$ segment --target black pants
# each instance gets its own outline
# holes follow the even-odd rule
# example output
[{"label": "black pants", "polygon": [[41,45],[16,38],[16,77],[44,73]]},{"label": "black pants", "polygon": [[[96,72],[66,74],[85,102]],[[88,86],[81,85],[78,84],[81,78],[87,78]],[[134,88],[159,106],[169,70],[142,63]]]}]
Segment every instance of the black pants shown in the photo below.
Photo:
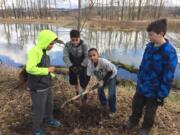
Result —
[{"label": "black pants", "polygon": [[89,82],[90,78],[91,77],[87,76],[87,68],[85,67],[80,70],[77,70],[76,72],[71,69],[71,66],[69,69],[69,81],[71,85],[77,85],[78,83],[78,79],[79,77],[79,82],[81,87],[84,89],[86,88]]},{"label": "black pants", "polygon": [[151,129],[154,123],[154,121],[156,113],[158,106],[157,102],[156,102],[155,98],[148,98],[143,95],[140,94],[136,92],[133,99],[132,108],[132,115],[130,117],[130,121],[131,121],[133,125],[137,125],[139,122],[139,120],[142,116],[143,109],[145,106],[145,111],[143,124],[142,125],[142,129]]}]

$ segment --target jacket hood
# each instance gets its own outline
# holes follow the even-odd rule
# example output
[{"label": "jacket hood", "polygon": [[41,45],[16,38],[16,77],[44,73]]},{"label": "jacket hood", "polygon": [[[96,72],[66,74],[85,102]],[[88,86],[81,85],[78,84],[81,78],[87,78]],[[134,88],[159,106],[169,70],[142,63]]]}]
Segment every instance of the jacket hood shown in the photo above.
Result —
[{"label": "jacket hood", "polygon": [[43,49],[41,50],[46,49],[47,49],[47,48],[50,44],[52,42],[56,39],[58,38],[56,33],[52,32],[54,31],[47,30],[43,30],[39,32],[38,37],[37,44],[36,44],[38,48]]}]

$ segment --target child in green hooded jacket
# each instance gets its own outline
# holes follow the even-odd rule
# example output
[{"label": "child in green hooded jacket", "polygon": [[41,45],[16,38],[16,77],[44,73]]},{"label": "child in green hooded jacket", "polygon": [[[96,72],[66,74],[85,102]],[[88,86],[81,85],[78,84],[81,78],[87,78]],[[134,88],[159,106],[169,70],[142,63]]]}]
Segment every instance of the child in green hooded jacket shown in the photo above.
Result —
[{"label": "child in green hooded jacket", "polygon": [[26,71],[28,74],[27,85],[29,90],[30,90],[32,102],[32,121],[33,135],[45,135],[45,133],[42,129],[42,124],[44,120],[51,126],[55,127],[59,127],[61,124],[59,121],[54,119],[53,116],[53,95],[51,89],[52,77],[54,76],[55,68],[50,66],[50,59],[48,55],[47,56],[47,51],[51,49],[58,38],[56,34],[53,32],[49,30],[42,30],[39,34],[36,46],[32,47],[32,48],[28,53],[28,58],[26,66]]}]

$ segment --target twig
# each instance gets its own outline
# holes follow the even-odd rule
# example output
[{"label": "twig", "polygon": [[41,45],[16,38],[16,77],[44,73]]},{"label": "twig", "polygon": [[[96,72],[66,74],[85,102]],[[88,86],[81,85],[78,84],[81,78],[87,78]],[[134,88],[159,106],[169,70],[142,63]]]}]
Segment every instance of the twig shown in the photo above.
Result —
[{"label": "twig", "polygon": [[90,9],[85,18],[83,24],[80,29],[80,33],[82,31],[86,22],[88,18],[88,13],[89,15],[91,11],[90,11],[93,6],[94,6],[95,2],[96,1],[91,0],[91,4],[88,8]]}]

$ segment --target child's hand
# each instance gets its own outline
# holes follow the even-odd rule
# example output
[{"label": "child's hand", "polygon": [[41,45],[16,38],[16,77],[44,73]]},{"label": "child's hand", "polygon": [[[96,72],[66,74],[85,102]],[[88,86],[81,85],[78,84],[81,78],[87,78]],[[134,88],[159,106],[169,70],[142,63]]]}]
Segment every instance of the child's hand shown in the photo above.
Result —
[{"label": "child's hand", "polygon": [[48,67],[48,72],[50,73],[54,73],[56,69],[55,67]]},{"label": "child's hand", "polygon": [[78,73],[79,70],[78,67],[74,66],[71,66],[70,69],[72,71],[75,73]]},{"label": "child's hand", "polygon": [[78,67],[79,71],[83,71],[85,67],[84,66],[80,66]]}]

